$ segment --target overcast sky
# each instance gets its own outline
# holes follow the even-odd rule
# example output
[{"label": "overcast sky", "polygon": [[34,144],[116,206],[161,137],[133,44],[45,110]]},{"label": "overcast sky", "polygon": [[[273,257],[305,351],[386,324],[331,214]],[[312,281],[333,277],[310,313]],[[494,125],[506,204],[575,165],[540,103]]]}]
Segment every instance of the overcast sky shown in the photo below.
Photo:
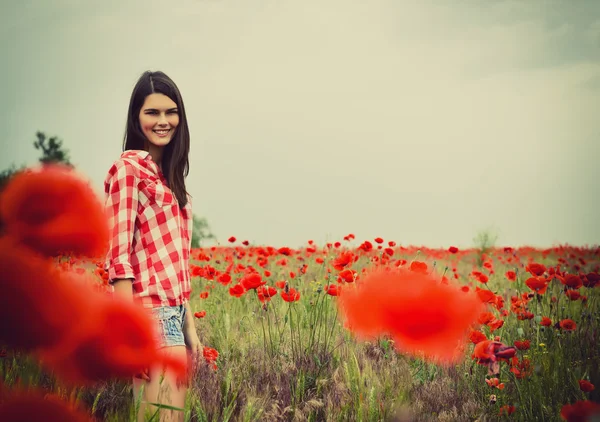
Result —
[{"label": "overcast sky", "polygon": [[187,182],[195,213],[206,217],[221,242],[231,235],[261,244],[298,247],[310,238],[322,244],[353,232],[360,241],[378,236],[406,245],[469,247],[476,232],[491,227],[502,245],[600,244],[600,1],[406,0],[218,0],[138,1],[23,0],[2,3],[0,17],[0,52],[2,59],[0,84],[1,170],[12,164],[34,164],[39,154],[32,146],[37,129],[62,138],[73,163],[90,178],[100,194],[108,167],[120,156],[128,102],[135,82],[144,70],[162,70],[174,80],[182,91],[191,133],[190,173]]}]

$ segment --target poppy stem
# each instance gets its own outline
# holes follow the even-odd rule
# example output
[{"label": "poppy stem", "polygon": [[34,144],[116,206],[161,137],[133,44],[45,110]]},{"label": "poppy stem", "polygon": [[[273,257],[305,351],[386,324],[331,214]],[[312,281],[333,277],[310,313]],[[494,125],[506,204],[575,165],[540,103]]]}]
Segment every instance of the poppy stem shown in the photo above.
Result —
[{"label": "poppy stem", "polygon": [[271,327],[271,322],[269,313],[268,309],[269,307],[268,305],[267,312],[267,320],[269,339],[271,351],[271,356],[273,359],[275,352],[275,348],[273,342]]},{"label": "poppy stem", "polygon": [[291,342],[290,344],[292,351],[292,356],[294,364],[295,366],[296,362],[296,351],[294,345],[294,338],[293,317],[293,312],[291,312],[291,301],[288,305],[288,311],[290,323],[290,338]]},{"label": "poppy stem", "polygon": [[419,248],[416,253],[409,265],[409,268],[411,264],[412,266],[412,263],[416,260],[420,253],[421,252]]},{"label": "poppy stem", "polygon": [[324,353],[325,355],[328,351],[329,347],[329,343],[331,339],[333,336],[333,332],[337,324],[337,320],[338,316],[339,306],[336,306],[336,308],[335,315],[331,324],[331,329],[328,337],[327,335],[325,341]]}]

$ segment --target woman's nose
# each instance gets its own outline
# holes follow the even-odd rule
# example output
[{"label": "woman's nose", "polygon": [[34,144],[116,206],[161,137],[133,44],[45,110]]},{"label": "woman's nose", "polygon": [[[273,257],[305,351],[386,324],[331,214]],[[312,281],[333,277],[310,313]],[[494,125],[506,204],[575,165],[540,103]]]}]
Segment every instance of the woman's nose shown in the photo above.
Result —
[{"label": "woman's nose", "polygon": [[159,115],[158,124],[160,126],[166,126],[168,122],[167,121],[166,116],[165,114],[161,114]]}]

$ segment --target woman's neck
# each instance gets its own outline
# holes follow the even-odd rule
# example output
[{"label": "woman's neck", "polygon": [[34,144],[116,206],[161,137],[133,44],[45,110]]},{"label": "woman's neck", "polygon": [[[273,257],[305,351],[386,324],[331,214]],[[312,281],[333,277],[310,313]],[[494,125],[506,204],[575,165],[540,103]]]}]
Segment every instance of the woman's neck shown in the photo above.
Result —
[{"label": "woman's neck", "polygon": [[152,144],[148,144],[148,151],[151,156],[153,161],[157,164],[158,168],[162,170],[162,157],[163,149]]}]

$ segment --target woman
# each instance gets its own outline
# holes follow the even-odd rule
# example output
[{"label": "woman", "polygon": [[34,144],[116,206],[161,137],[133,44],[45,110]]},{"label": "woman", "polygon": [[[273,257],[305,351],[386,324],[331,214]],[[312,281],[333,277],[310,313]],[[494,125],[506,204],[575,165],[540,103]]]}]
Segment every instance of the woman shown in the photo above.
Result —
[{"label": "woman", "polygon": [[[190,197],[186,192],[185,179],[189,170],[188,156],[190,143],[189,131],[182,97],[175,83],[164,73],[146,71],[140,78],[134,88],[130,101],[122,156],[112,165],[105,180],[106,208],[111,220],[111,241],[105,265],[116,296],[137,302],[151,313],[156,323],[157,340],[163,351],[178,358],[187,359],[186,346],[196,360],[202,356],[200,343],[189,304],[191,290],[189,264],[192,230],[192,215]],[[148,369],[133,379],[134,401],[141,395],[142,403],[137,420],[144,420],[145,412],[153,413],[157,408],[142,402],[158,403],[180,408],[184,407],[187,390],[171,371],[157,367]],[[183,420],[183,412],[161,410],[161,420]]]}]

